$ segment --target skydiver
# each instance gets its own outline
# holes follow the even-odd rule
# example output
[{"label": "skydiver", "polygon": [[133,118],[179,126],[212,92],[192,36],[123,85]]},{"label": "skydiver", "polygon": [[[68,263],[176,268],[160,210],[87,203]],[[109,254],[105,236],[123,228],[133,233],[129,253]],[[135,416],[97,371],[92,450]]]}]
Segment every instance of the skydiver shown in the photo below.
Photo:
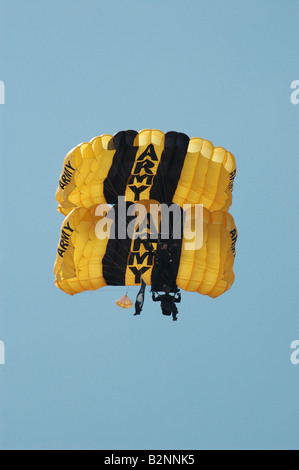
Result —
[{"label": "skydiver", "polygon": [[[172,241],[167,242],[161,243],[158,247],[156,259],[157,265],[156,279],[154,284],[158,287],[164,277],[164,282],[167,278],[167,283],[173,293],[177,291],[176,279],[176,275],[174,267],[174,256],[176,253],[176,244],[173,244]],[[156,290],[154,285],[153,291]]]},{"label": "skydiver", "polygon": [[174,267],[174,257],[177,252],[177,247],[175,242],[171,239],[167,241],[163,241],[159,240],[158,243],[157,250],[154,250],[152,243],[147,239],[143,239],[142,242],[146,249],[148,251],[154,255],[156,271],[155,276],[152,283],[152,292],[159,290],[159,286],[163,280],[163,278],[167,278],[167,283],[170,287],[170,291],[177,292],[178,290],[176,283],[176,275]]},{"label": "skydiver", "polygon": [[145,281],[141,277],[142,282],[141,286],[136,298],[135,305],[135,311],[134,316],[139,315],[140,315],[141,312],[143,307],[145,294],[145,289],[146,285]]},{"label": "skydiver", "polygon": [[155,292],[152,293],[152,298],[154,302],[159,301],[161,302],[161,310],[163,315],[170,316],[172,315],[172,319],[173,321],[177,321],[177,317],[178,311],[177,307],[174,303],[179,303],[181,300],[181,296],[180,291],[173,295],[170,295],[170,288],[169,286],[165,286],[165,291],[166,293],[162,295],[158,294],[157,297]]}]

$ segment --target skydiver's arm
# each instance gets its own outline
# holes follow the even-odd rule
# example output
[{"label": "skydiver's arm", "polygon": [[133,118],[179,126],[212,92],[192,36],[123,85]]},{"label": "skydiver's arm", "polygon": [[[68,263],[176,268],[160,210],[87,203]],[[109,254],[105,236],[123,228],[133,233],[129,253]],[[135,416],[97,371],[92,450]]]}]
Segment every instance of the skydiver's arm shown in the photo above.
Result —
[{"label": "skydiver's arm", "polygon": [[179,293],[175,294],[177,295],[177,299],[174,295],[174,298],[173,296],[174,302],[179,303],[181,302],[181,294]]},{"label": "skydiver's arm", "polygon": [[152,294],[152,299],[155,303],[155,301],[160,301],[161,300],[161,296],[158,294],[156,298],[155,293],[154,291]]}]

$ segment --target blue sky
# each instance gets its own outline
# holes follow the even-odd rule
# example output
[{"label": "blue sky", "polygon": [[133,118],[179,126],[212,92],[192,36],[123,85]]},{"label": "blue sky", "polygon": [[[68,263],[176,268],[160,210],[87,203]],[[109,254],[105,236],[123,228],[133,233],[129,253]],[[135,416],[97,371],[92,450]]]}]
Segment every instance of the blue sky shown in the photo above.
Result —
[{"label": "blue sky", "polygon": [[[38,1],[2,0],[0,4],[1,46],[0,80],[5,82],[5,105],[0,105],[1,153],[1,298],[0,339],[5,343],[6,365],[0,365],[0,449],[299,449],[298,417],[299,366],[290,363],[292,341],[299,339],[298,299],[298,137],[299,105],[292,105],[290,83],[298,78],[298,2],[289,0],[214,1],[140,0],[86,0]],[[128,129],[176,130],[211,140],[215,146],[223,146],[235,155],[238,168],[231,211],[239,232],[235,268],[236,280],[231,290],[217,299],[184,292],[177,324],[164,317],[148,295],[140,318],[118,308],[113,302],[124,293],[122,288],[110,288],[69,297],[54,286],[53,268],[62,216],[56,210],[55,192],[64,157],[71,148],[98,135]]]}]

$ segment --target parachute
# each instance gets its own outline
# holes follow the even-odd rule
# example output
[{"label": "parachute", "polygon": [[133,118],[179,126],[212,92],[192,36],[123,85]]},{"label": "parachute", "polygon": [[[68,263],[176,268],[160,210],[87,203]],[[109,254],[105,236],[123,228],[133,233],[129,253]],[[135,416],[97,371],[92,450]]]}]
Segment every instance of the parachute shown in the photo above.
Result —
[{"label": "parachute", "polygon": [[[232,199],[233,184],[236,173],[236,164],[233,154],[220,147],[214,147],[209,141],[196,137],[190,139],[186,134],[147,129],[140,131],[121,131],[114,136],[102,135],[78,146],[69,152],[65,159],[56,194],[59,212],[66,216],[62,224],[54,269],[56,286],[71,295],[88,290],[95,290],[105,286],[136,286],[141,284],[141,277],[148,286],[152,284],[156,269],[154,255],[158,240],[171,238],[176,247],[176,254],[172,264],[178,288],[207,295],[214,298],[222,294],[232,286],[234,279],[233,269],[237,231],[233,218],[228,212]],[[166,225],[163,225],[163,208],[170,209]],[[128,299],[124,296],[116,303],[126,308]],[[152,252],[146,244],[145,240],[151,240]],[[202,205],[201,213],[196,212],[197,205]]]},{"label": "parachute", "polygon": [[126,201],[136,201],[153,199],[166,204],[176,203],[182,207],[186,204],[202,204],[211,211],[218,210],[228,211],[232,201],[233,180],[236,174],[236,164],[233,154],[220,147],[214,147],[211,142],[196,137],[190,139],[186,134],[175,132],[164,133],[158,130],[148,130],[139,131],[121,131],[114,136],[104,135],[94,138],[88,143],[82,143],[68,153],[65,159],[56,194],[59,211],[66,215],[76,207],[88,208],[95,204],[116,204],[119,196],[125,196]]},{"label": "parachute", "polygon": [[115,302],[119,307],[126,308],[131,308],[133,305],[133,303],[129,297],[128,297],[126,293],[125,295],[120,298]]}]

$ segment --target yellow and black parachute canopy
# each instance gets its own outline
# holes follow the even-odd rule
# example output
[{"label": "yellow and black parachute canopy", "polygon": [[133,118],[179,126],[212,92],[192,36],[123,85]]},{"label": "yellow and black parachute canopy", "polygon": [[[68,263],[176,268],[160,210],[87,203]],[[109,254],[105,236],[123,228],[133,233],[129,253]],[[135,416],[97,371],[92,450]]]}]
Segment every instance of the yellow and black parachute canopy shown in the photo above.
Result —
[{"label": "yellow and black parachute canopy", "polygon": [[[139,229],[140,221],[134,225],[134,229],[130,236],[126,234],[125,238],[115,236],[116,231],[115,226],[117,218],[110,216],[109,212],[104,216],[97,215],[97,205],[88,208],[76,208],[68,215],[62,224],[57,256],[54,269],[56,285],[64,291],[70,294],[74,294],[86,290],[98,289],[107,285],[121,286],[128,285],[140,285],[142,276],[147,285],[151,285],[155,267],[153,254],[147,250],[142,241],[149,232],[148,201],[146,201],[145,225],[146,229],[142,234]],[[189,291],[195,291],[215,298],[230,288],[234,280],[233,265],[234,261],[237,232],[232,216],[225,211],[216,211],[212,213],[207,209],[203,209],[202,218],[202,239],[198,248],[190,246],[190,239],[185,237],[184,231],[181,237],[175,240],[177,247],[177,255],[173,262],[176,275],[176,282],[179,288]],[[106,229],[106,237],[99,234],[104,225]],[[126,203],[127,207],[135,206],[135,203]],[[157,240],[152,240],[152,245],[156,248]],[[110,210],[117,212],[117,207]],[[131,217],[130,222],[135,221]]]},{"label": "yellow and black parachute canopy", "polygon": [[[69,152],[65,159],[56,194],[59,211],[67,216],[62,225],[54,269],[56,286],[70,294],[97,289],[107,285],[139,285],[142,277],[149,286],[155,276],[155,265],[153,257],[141,240],[149,236],[151,229],[149,222],[153,214],[150,209],[151,202],[177,207],[186,215],[186,205],[190,206],[189,219],[195,223],[193,209],[199,204],[203,206],[202,221],[202,244],[191,246],[184,231],[176,241],[178,249],[174,263],[177,286],[182,289],[216,297],[230,288],[234,280],[233,268],[237,231],[233,218],[228,212],[232,199],[233,184],[236,173],[236,163],[233,155],[222,147],[214,147],[211,142],[197,137],[189,138],[185,133],[145,129],[139,132],[130,130],[119,132],[113,136],[105,134],[79,145]],[[138,224],[133,225],[133,232],[130,237],[127,232],[127,224],[132,226],[132,220],[126,220],[124,237],[119,234],[117,225],[111,214],[119,216],[122,197],[127,208],[132,208],[138,202],[145,207],[145,231],[141,236]],[[107,205],[114,206],[104,214],[99,212],[99,208]],[[98,227],[106,226],[106,237],[100,237]],[[156,230],[161,238],[161,220],[156,221]]]},{"label": "yellow and black parachute canopy", "polygon": [[172,131],[165,134],[161,131],[145,129],[139,132],[133,131],[122,131],[113,136],[106,134],[93,139],[88,143],[82,143],[69,152],[65,159],[56,194],[59,211],[66,215],[75,207],[89,207],[95,204],[105,203],[116,204],[119,196],[124,196],[127,201],[153,199],[166,204],[176,203],[182,207],[185,203],[194,204],[202,204],[211,211],[218,210],[228,210],[232,201],[233,182],[236,172],[236,166],[234,156],[223,148],[214,146],[207,140],[196,137],[190,139],[186,134]]}]

